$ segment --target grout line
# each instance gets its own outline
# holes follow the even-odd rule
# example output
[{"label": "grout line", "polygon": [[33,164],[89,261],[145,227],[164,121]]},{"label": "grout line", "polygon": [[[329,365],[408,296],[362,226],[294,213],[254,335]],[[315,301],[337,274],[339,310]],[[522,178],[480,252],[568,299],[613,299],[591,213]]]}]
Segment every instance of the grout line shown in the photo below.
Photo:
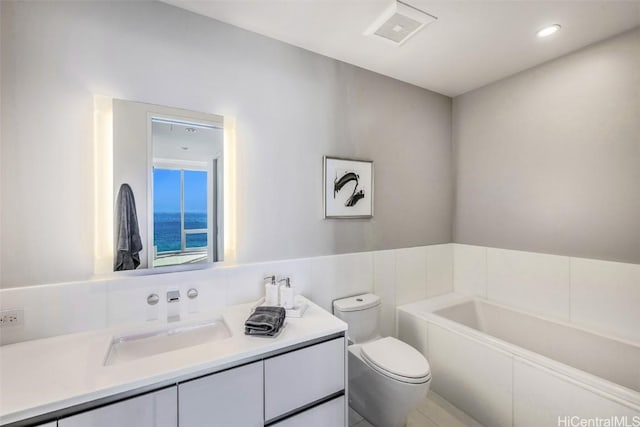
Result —
[{"label": "grout line", "polygon": [[429,298],[430,293],[429,291],[430,285],[429,270],[430,272],[429,248],[425,246],[424,255],[424,275],[425,279],[424,286],[424,292],[425,298]]},{"label": "grout line", "polygon": [[[426,414],[418,409],[418,413],[419,412],[435,425],[438,427],[441,427],[439,423],[427,414]],[[444,411],[448,413],[448,411],[440,406],[439,404],[432,400],[433,403]]]},{"label": "grout line", "polygon": [[399,335],[398,320],[397,306],[398,308],[398,300],[397,293],[398,295],[397,265],[397,251],[393,251],[392,256],[393,261],[392,268],[392,284],[393,302],[394,310],[393,314],[394,320],[394,336],[396,339]]},{"label": "grout line", "polygon": [[515,371],[515,359],[512,355],[511,360],[511,395],[511,426],[515,426]]},{"label": "grout line", "polygon": [[490,301],[488,287],[489,289],[489,277],[488,264],[489,250],[488,246],[483,248],[484,252],[485,263],[484,280],[484,294],[486,299]]},{"label": "grout line", "polygon": [[425,420],[427,424],[428,425],[424,427],[440,427],[440,425],[419,411],[418,410],[414,410],[413,412],[417,418],[421,421],[420,426],[422,427],[424,424]]},{"label": "grout line", "polygon": [[451,292],[455,292],[456,288],[455,283],[455,243],[450,243],[451,253]]},{"label": "grout line", "polygon": [[573,297],[573,288],[572,267],[572,257],[568,257],[569,261],[569,272],[568,270],[569,276],[569,302],[568,300],[569,305],[568,309],[569,317],[569,323],[573,323],[572,303]]}]

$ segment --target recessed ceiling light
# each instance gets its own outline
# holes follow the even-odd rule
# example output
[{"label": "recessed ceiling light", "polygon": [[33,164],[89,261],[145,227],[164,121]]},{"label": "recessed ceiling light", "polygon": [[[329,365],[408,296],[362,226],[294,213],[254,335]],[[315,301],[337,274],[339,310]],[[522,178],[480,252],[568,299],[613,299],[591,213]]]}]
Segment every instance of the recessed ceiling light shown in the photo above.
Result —
[{"label": "recessed ceiling light", "polygon": [[547,37],[557,32],[562,27],[558,24],[555,24],[548,26],[541,29],[536,33],[537,37],[542,38]]}]

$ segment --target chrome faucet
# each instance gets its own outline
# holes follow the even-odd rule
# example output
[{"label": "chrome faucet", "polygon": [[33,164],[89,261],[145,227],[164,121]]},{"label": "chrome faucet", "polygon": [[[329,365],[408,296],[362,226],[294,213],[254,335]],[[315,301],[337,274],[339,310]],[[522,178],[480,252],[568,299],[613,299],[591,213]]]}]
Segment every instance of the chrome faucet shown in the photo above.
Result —
[{"label": "chrome faucet", "polygon": [[167,293],[167,321],[169,322],[180,321],[180,290],[168,290]]}]

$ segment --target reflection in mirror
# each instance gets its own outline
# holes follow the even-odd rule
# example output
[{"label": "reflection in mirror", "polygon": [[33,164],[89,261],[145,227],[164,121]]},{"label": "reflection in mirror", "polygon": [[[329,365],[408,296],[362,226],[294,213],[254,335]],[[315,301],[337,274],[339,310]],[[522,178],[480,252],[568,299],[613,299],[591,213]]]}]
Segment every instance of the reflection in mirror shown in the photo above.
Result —
[{"label": "reflection in mirror", "polygon": [[123,184],[128,184],[134,193],[139,228],[143,249],[139,252],[140,262],[138,269],[178,266],[187,270],[190,265],[222,261],[226,247],[224,239],[224,186],[225,140],[224,117],[216,115],[163,106],[113,99],[112,103],[113,119],[113,192],[117,191]]},{"label": "reflection in mirror", "polygon": [[153,239],[148,246],[153,248],[153,253],[149,257],[152,267],[218,261],[222,243],[217,235],[217,205],[218,171],[221,164],[223,135],[222,127],[196,122],[185,122],[162,118],[152,117],[153,174],[151,188],[153,213],[150,232]]}]

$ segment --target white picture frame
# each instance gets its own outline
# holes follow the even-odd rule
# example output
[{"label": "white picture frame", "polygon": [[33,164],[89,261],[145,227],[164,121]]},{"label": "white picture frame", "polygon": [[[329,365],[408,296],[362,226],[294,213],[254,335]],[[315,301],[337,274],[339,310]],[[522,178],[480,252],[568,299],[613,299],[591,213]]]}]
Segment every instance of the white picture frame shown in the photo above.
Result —
[{"label": "white picture frame", "polygon": [[323,161],[323,178],[324,188],[323,195],[324,219],[367,218],[373,218],[374,174],[373,161],[349,159],[336,157],[324,156]]}]

